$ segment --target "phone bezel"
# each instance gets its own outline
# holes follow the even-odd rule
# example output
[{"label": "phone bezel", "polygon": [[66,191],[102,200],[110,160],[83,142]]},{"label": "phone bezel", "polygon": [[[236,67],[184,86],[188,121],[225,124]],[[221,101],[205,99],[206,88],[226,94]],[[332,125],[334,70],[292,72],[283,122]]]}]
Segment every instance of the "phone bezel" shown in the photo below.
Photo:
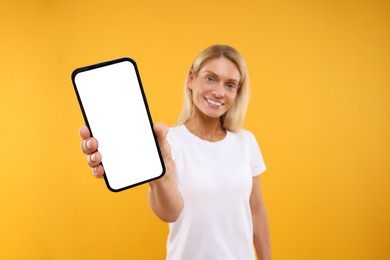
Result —
[{"label": "phone bezel", "polygon": [[[121,191],[137,186],[141,185],[160,178],[164,176],[166,169],[156,135],[153,129],[153,122],[151,114],[149,108],[145,92],[142,83],[137,64],[132,58],[125,57],[107,61],[98,63],[78,68],[73,71],[71,76],[73,85],[82,114],[86,125],[91,133],[91,137],[93,137],[93,131],[90,126],[83,104],[83,103],[78,90],[75,79],[77,74],[111,65],[118,63],[125,62],[131,62],[134,67],[138,83],[148,118],[151,130],[152,130],[154,140],[161,164],[162,172],[161,174],[154,178],[147,179],[143,181],[139,182],[117,189],[115,189],[110,186],[108,178],[105,172],[103,176],[107,187],[110,191],[115,192]],[[104,169],[103,161],[104,163],[104,157],[101,163]]]}]

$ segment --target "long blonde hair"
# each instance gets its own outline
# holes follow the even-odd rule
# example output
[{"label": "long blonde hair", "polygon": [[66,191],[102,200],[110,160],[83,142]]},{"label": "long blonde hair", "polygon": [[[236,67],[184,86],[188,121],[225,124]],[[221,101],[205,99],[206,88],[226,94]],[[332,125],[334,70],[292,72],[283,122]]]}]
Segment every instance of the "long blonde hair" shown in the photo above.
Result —
[{"label": "long blonde hair", "polygon": [[205,49],[196,57],[187,74],[184,85],[184,96],[182,109],[176,124],[179,125],[183,124],[190,119],[193,107],[192,91],[188,86],[189,80],[189,76],[192,70],[194,76],[197,77],[199,72],[205,64],[211,60],[223,57],[229,60],[235,64],[240,74],[239,87],[233,104],[229,109],[221,118],[222,127],[227,130],[235,132],[241,129],[245,118],[249,100],[249,81],[246,63],[241,55],[237,50],[230,46],[224,45],[214,45]]}]

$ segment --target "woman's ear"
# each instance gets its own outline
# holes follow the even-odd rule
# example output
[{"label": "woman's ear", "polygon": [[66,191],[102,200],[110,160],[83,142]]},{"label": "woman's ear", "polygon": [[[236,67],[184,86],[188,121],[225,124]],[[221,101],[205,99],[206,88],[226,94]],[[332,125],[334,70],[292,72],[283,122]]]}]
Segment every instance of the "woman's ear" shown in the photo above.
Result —
[{"label": "woman's ear", "polygon": [[188,78],[188,83],[187,81],[188,85],[187,83],[189,89],[192,89],[192,83],[194,79],[194,73],[192,69],[189,71]]}]

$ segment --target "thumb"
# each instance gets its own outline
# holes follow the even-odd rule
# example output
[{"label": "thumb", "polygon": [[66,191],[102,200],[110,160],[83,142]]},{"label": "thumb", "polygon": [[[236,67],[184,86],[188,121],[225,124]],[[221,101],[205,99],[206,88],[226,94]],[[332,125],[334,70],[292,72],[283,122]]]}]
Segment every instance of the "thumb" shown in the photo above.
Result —
[{"label": "thumb", "polygon": [[166,161],[172,159],[171,152],[171,148],[169,143],[167,139],[167,135],[169,130],[168,126],[164,123],[160,122],[161,123],[155,123],[153,127],[157,137],[161,152],[164,159],[164,161]]}]

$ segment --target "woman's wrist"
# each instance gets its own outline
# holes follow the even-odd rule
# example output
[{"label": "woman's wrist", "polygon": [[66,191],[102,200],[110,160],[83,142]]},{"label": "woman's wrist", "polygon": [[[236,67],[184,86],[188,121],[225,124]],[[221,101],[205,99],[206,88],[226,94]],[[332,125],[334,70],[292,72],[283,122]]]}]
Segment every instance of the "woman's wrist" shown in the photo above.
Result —
[{"label": "woman's wrist", "polygon": [[171,182],[173,178],[175,173],[174,171],[175,167],[174,165],[174,161],[170,159],[165,162],[164,161],[165,167],[165,171],[164,175],[156,180],[149,182],[149,185],[152,189],[158,186],[165,185]]}]

